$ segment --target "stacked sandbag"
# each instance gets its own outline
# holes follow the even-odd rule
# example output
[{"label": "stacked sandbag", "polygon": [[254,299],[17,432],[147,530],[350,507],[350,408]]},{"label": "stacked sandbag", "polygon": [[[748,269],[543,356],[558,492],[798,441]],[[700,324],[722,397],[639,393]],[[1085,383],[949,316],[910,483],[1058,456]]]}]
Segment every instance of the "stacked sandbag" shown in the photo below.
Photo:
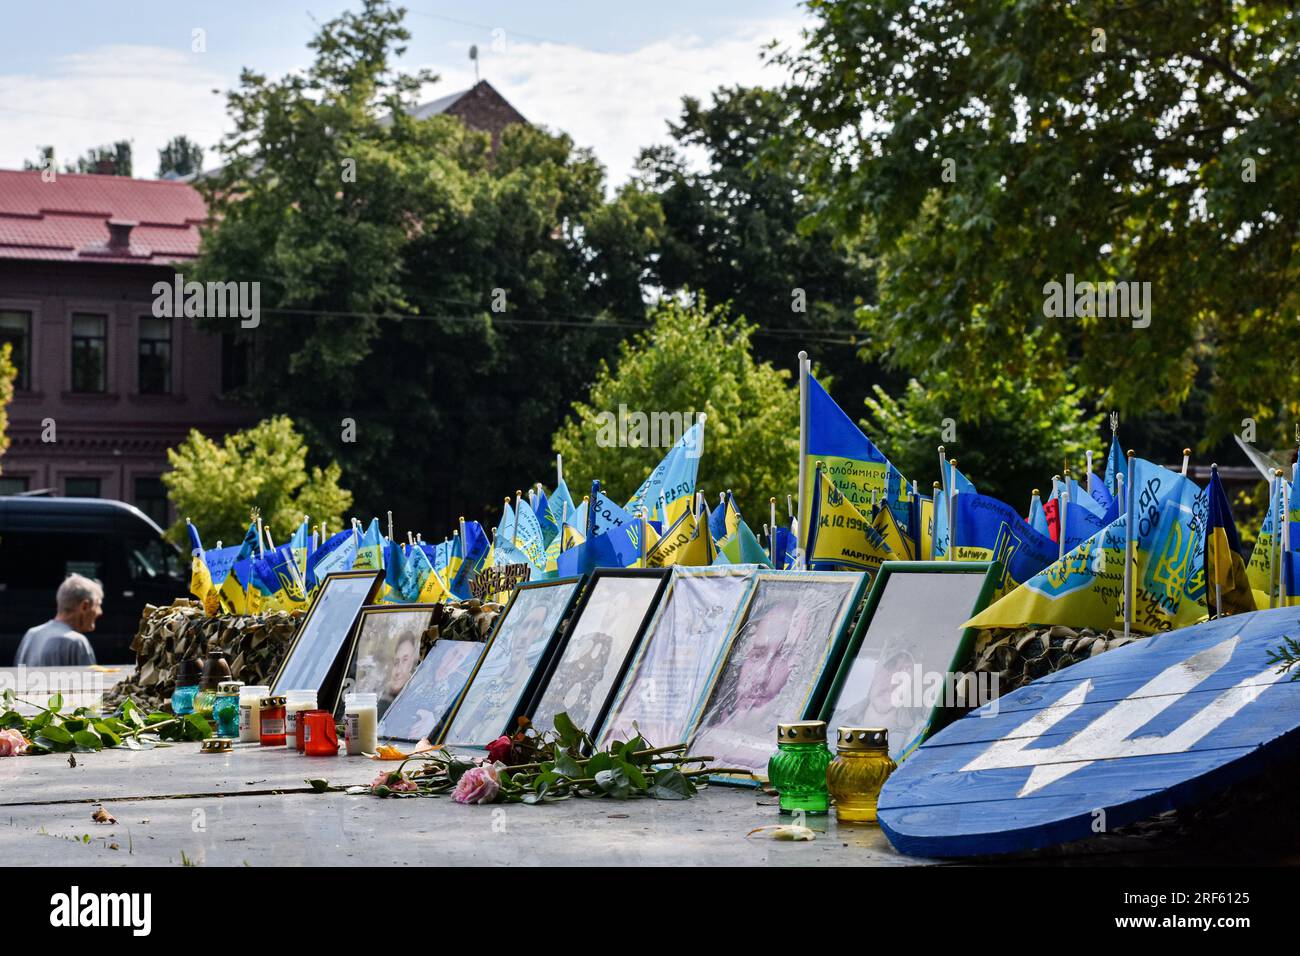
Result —
[{"label": "stacked sandbag", "polygon": [[270,684],[292,641],[303,612],[274,611],[262,614],[206,616],[199,602],[180,598],[167,606],[157,607],[146,605],[131,649],[136,653],[136,669],[132,677],[119,683],[106,697],[105,706],[112,707],[129,695],[142,705],[155,707],[169,700],[173,690],[176,667],[186,658],[202,661],[210,650],[222,650],[230,664],[232,677],[247,684]]},{"label": "stacked sandbag", "polygon": [[1140,639],[1141,634],[1125,638],[1122,633],[1111,630],[1099,632],[1088,628],[1076,629],[1060,625],[1049,627],[1016,630],[990,629],[979,632],[976,639],[973,664],[975,673],[996,674],[999,694],[1006,694],[1038,678],[1060,670],[1073,664]]}]

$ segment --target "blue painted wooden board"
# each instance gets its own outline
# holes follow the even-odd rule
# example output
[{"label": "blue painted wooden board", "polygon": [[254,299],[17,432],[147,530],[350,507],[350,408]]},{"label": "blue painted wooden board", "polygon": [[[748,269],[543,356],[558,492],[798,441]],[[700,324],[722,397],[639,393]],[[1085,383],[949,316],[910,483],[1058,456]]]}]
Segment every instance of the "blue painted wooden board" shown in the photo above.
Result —
[{"label": "blue painted wooden board", "polygon": [[899,851],[933,858],[1019,852],[1073,841],[1106,831],[1200,800],[1300,751],[1300,685],[1268,662],[1268,652],[1280,648],[1283,635],[1300,637],[1300,609],[1288,608],[1239,615],[1148,638],[1046,676],[963,717],[923,744],[888,780],[878,803],[881,827]]}]

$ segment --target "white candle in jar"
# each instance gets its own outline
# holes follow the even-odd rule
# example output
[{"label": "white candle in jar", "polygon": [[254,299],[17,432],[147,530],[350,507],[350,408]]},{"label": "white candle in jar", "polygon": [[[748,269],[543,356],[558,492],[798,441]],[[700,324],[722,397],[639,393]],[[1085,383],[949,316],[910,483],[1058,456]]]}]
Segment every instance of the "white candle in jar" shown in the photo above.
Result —
[{"label": "white candle in jar", "polygon": [[286,744],[291,747],[297,747],[296,737],[298,720],[303,712],[316,709],[317,705],[317,695],[315,690],[286,690]]},{"label": "white candle in jar", "polygon": [[372,753],[376,751],[378,745],[377,730],[378,719],[377,708],[377,695],[373,693],[354,692],[345,695],[345,707],[344,716],[346,743],[346,751],[348,755],[359,755],[367,752]]},{"label": "white candle in jar", "polygon": [[244,742],[260,742],[261,727],[260,710],[260,702],[262,698],[269,695],[270,691],[269,687],[264,685],[244,685],[240,690],[239,706],[240,710],[239,723],[239,741]]}]

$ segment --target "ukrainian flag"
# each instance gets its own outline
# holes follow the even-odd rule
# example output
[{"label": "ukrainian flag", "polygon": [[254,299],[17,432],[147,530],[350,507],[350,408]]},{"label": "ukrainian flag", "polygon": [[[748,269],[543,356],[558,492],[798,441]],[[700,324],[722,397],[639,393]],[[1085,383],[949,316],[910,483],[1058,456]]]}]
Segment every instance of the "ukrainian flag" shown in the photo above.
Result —
[{"label": "ukrainian flag", "polygon": [[1207,579],[1206,595],[1211,607],[1219,614],[1241,613],[1256,610],[1256,604],[1247,575],[1239,538],[1231,513],[1230,506],[1216,467],[1212,467],[1210,482],[1206,491],[1208,506],[1205,564]]},{"label": "ukrainian flag", "polygon": [[[659,520],[665,528],[690,507],[695,493],[699,460],[702,453],[704,433],[703,422],[696,421],[650,473],[627,503],[624,510],[633,513],[639,508],[648,516]],[[668,515],[659,514],[661,495],[667,504]]]},{"label": "ukrainian flag", "polygon": [[[915,535],[910,526],[910,489],[905,478],[829,395],[815,378],[809,375],[805,447],[801,451],[807,473],[811,475],[819,462],[824,463],[824,470],[829,479],[859,515],[870,506],[874,494],[876,501],[889,507],[906,534]],[[827,493],[814,482],[809,482],[801,505],[800,516],[809,516],[815,499]],[[808,520],[808,527],[799,529],[805,548],[814,531],[814,521]]]},{"label": "ukrainian flag", "polygon": [[808,541],[807,557],[810,568],[817,570],[849,570],[866,571],[874,575],[883,561],[896,557],[880,534],[818,464],[813,482],[816,493],[813,498],[809,522],[811,530]]},{"label": "ukrainian flag", "polygon": [[373,518],[363,535],[353,563],[353,570],[383,570],[384,566],[383,551],[383,538],[377,518]]},{"label": "ukrainian flag", "polygon": [[227,613],[240,614],[249,613],[247,590],[253,571],[250,559],[258,549],[259,542],[257,521],[255,519],[250,522],[237,556],[220,587],[221,605]]}]

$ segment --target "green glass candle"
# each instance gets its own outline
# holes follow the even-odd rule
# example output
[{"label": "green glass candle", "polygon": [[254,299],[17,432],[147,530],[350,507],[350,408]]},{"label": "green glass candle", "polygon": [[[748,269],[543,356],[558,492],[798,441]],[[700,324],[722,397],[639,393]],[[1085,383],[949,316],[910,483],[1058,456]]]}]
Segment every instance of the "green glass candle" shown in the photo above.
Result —
[{"label": "green glass candle", "polygon": [[777,749],[769,760],[768,775],[771,785],[778,791],[780,811],[785,812],[802,812],[810,814],[824,814],[828,812],[829,802],[826,773],[832,757],[826,743],[826,724],[822,721],[801,721],[778,724]]}]

